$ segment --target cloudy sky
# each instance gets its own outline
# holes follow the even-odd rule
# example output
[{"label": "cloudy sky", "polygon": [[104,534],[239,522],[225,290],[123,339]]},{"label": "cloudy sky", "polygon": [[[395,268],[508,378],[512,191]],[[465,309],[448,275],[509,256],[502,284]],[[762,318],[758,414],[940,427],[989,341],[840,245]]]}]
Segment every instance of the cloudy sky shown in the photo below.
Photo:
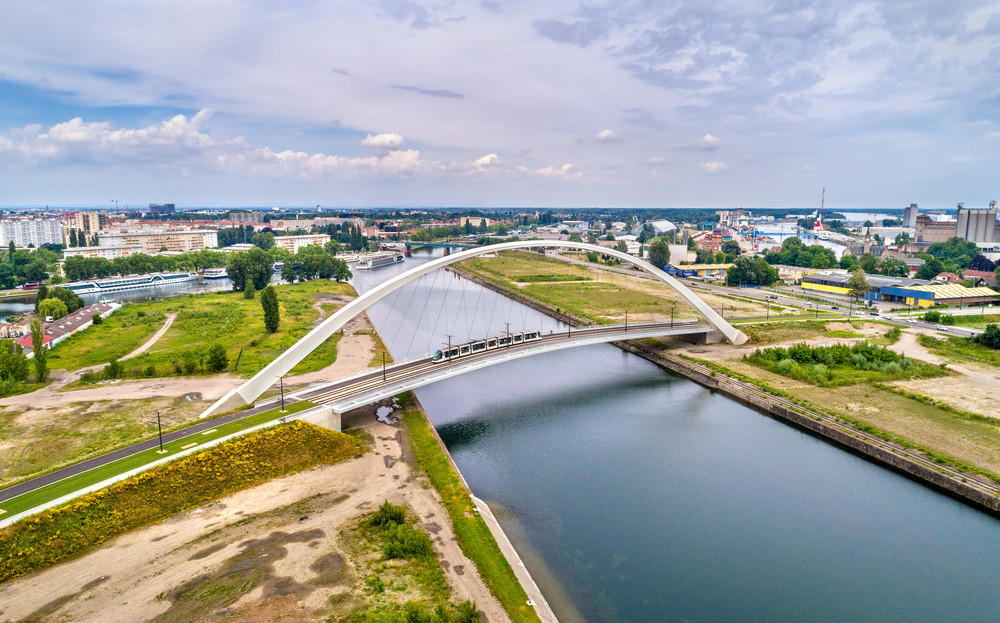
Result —
[{"label": "cloudy sky", "polygon": [[462,2],[259,0],[96,2],[0,0],[0,205],[98,205],[174,202],[183,205],[348,205],[817,207],[824,185],[828,207],[983,206],[1000,196],[1000,2],[935,1],[869,2],[791,0],[765,3],[742,0],[605,2],[494,0]]}]

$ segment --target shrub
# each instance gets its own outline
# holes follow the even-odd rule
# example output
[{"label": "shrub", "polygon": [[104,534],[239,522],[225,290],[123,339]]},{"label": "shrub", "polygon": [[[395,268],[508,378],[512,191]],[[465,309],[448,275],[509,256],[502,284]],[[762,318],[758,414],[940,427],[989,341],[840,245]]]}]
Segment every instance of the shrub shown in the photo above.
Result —
[{"label": "shrub", "polygon": [[122,373],[122,364],[115,358],[110,361],[105,367],[102,373],[105,379],[116,379],[120,377]]},{"label": "shrub", "polygon": [[211,346],[208,351],[207,364],[209,370],[213,372],[220,372],[228,367],[229,360],[224,347],[220,344],[216,343]]},{"label": "shrub", "polygon": [[197,369],[199,364],[198,356],[194,350],[189,350],[184,352],[183,357],[183,367],[184,373],[189,375],[194,373]]},{"label": "shrub", "polygon": [[383,551],[386,559],[423,559],[433,555],[433,550],[430,538],[423,532],[405,523],[391,527],[382,528],[388,539]]},{"label": "shrub", "polygon": [[99,314],[93,314],[92,317],[92,322],[94,326],[99,325],[104,321],[103,317]]},{"label": "shrub", "polygon": [[369,524],[376,527],[384,527],[392,525],[402,525],[406,520],[404,507],[392,504],[386,499],[369,521]]}]

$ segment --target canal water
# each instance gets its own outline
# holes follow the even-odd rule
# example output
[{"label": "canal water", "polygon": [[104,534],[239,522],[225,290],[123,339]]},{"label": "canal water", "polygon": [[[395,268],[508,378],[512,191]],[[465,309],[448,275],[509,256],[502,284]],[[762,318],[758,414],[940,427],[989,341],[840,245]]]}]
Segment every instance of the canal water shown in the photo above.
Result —
[{"label": "canal water", "polygon": [[[492,367],[429,386],[416,392],[475,494],[487,500],[524,557],[562,621],[993,621],[1000,606],[1000,521],[608,345],[563,350]],[[433,333],[443,322],[420,320],[421,309],[441,310],[435,297],[444,296],[454,341],[482,336],[494,294],[464,280],[454,281],[443,296],[444,280],[425,278],[369,313],[396,359],[421,355],[447,336]],[[556,327],[552,321],[509,300],[502,312],[492,312],[526,328]],[[430,256],[416,256],[404,264],[355,275],[354,284],[360,292]]]}]

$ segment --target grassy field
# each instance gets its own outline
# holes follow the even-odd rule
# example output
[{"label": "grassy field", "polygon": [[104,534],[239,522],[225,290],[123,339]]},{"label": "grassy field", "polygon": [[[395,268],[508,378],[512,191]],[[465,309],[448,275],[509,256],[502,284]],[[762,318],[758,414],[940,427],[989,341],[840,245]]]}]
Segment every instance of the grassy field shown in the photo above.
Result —
[{"label": "grassy field", "polygon": [[675,292],[666,286],[649,280],[639,279],[574,264],[528,252],[506,252],[491,258],[474,258],[463,263],[464,267],[484,278],[502,285],[517,287],[525,294],[558,309],[602,323],[619,323],[627,312],[634,318],[669,318],[672,310],[676,319],[692,319],[697,315]]},{"label": "grassy field", "polygon": [[[264,329],[262,309],[259,300],[245,300],[241,293],[232,292],[194,295],[157,301],[128,304],[103,323],[68,339],[49,355],[50,366],[75,370],[83,367],[106,364],[129,353],[149,339],[163,324],[167,312],[178,315],[163,337],[141,356],[121,362],[127,376],[167,376],[183,374],[209,374],[205,360],[209,346],[217,343],[225,347],[229,360],[228,371],[247,377],[253,375],[312,328],[320,313],[313,304],[335,296],[354,296],[349,284],[322,280],[301,283],[276,286],[281,309],[281,323],[276,333],[270,334]],[[335,361],[338,336],[334,336],[299,364],[293,372],[300,373],[321,369]],[[339,303],[323,302],[326,310],[340,307]],[[189,360],[195,369],[185,368]],[[145,373],[151,366],[154,374]]]},{"label": "grassy field", "polygon": [[922,335],[917,339],[920,344],[935,354],[956,361],[963,361],[994,366],[1000,365],[1000,351],[993,350],[962,337],[949,336],[943,339],[928,335]]},{"label": "grassy field", "polygon": [[[284,415],[279,409],[272,409],[243,419],[222,425],[192,437],[183,438],[164,444],[165,454],[160,454],[158,448],[141,452],[108,464],[56,482],[3,502],[0,507],[4,515],[9,516],[20,513],[88,486],[101,482],[106,479],[156,461],[197,444],[203,444],[276,419]],[[310,408],[314,404],[303,401],[286,405],[286,413],[295,413]],[[110,446],[92,454],[97,455],[111,451]],[[79,462],[80,458],[65,462],[69,464]]]},{"label": "grassy field", "polygon": [[349,436],[299,422],[262,431],[156,468],[13,525],[0,532],[0,582],[43,568],[89,550],[123,533],[161,520],[183,510],[194,507],[232,492],[322,463],[333,463],[353,456],[360,451],[357,442]]},{"label": "grassy field", "polygon": [[423,413],[410,407],[402,417],[415,459],[441,497],[453,523],[460,546],[465,553],[476,565],[484,581],[506,610],[515,623],[539,620],[533,608],[526,605],[527,596],[501,552],[484,521],[474,510],[469,496],[447,458]]},{"label": "grassy field", "polygon": [[[155,397],[138,400],[73,401],[43,414],[30,410],[5,407],[0,412],[0,486],[5,487],[25,478],[34,477],[56,468],[80,461],[141,440],[156,434],[157,426],[155,413],[159,410],[164,431],[194,421],[207,405],[204,401],[187,400],[183,398]],[[114,391],[109,386],[109,396]]]},{"label": "grassy field", "polygon": [[898,340],[898,332],[890,335],[894,328],[893,326],[875,321],[861,321],[856,319],[851,321],[841,320],[832,321],[816,320],[807,320],[743,323],[738,324],[738,328],[748,336],[748,344],[764,345],[802,341],[823,337],[836,338],[857,338],[864,337],[877,344],[885,345]]}]

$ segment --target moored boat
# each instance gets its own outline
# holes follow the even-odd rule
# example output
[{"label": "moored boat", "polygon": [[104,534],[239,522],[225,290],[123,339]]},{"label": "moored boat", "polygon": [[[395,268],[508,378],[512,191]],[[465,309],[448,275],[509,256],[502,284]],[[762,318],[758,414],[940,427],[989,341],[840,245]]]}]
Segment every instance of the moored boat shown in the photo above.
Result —
[{"label": "moored boat", "polygon": [[80,281],[72,282],[62,286],[78,294],[101,292],[121,291],[168,284],[188,282],[196,279],[196,273],[179,272],[177,273],[151,273],[143,275],[132,275],[125,277]]}]

